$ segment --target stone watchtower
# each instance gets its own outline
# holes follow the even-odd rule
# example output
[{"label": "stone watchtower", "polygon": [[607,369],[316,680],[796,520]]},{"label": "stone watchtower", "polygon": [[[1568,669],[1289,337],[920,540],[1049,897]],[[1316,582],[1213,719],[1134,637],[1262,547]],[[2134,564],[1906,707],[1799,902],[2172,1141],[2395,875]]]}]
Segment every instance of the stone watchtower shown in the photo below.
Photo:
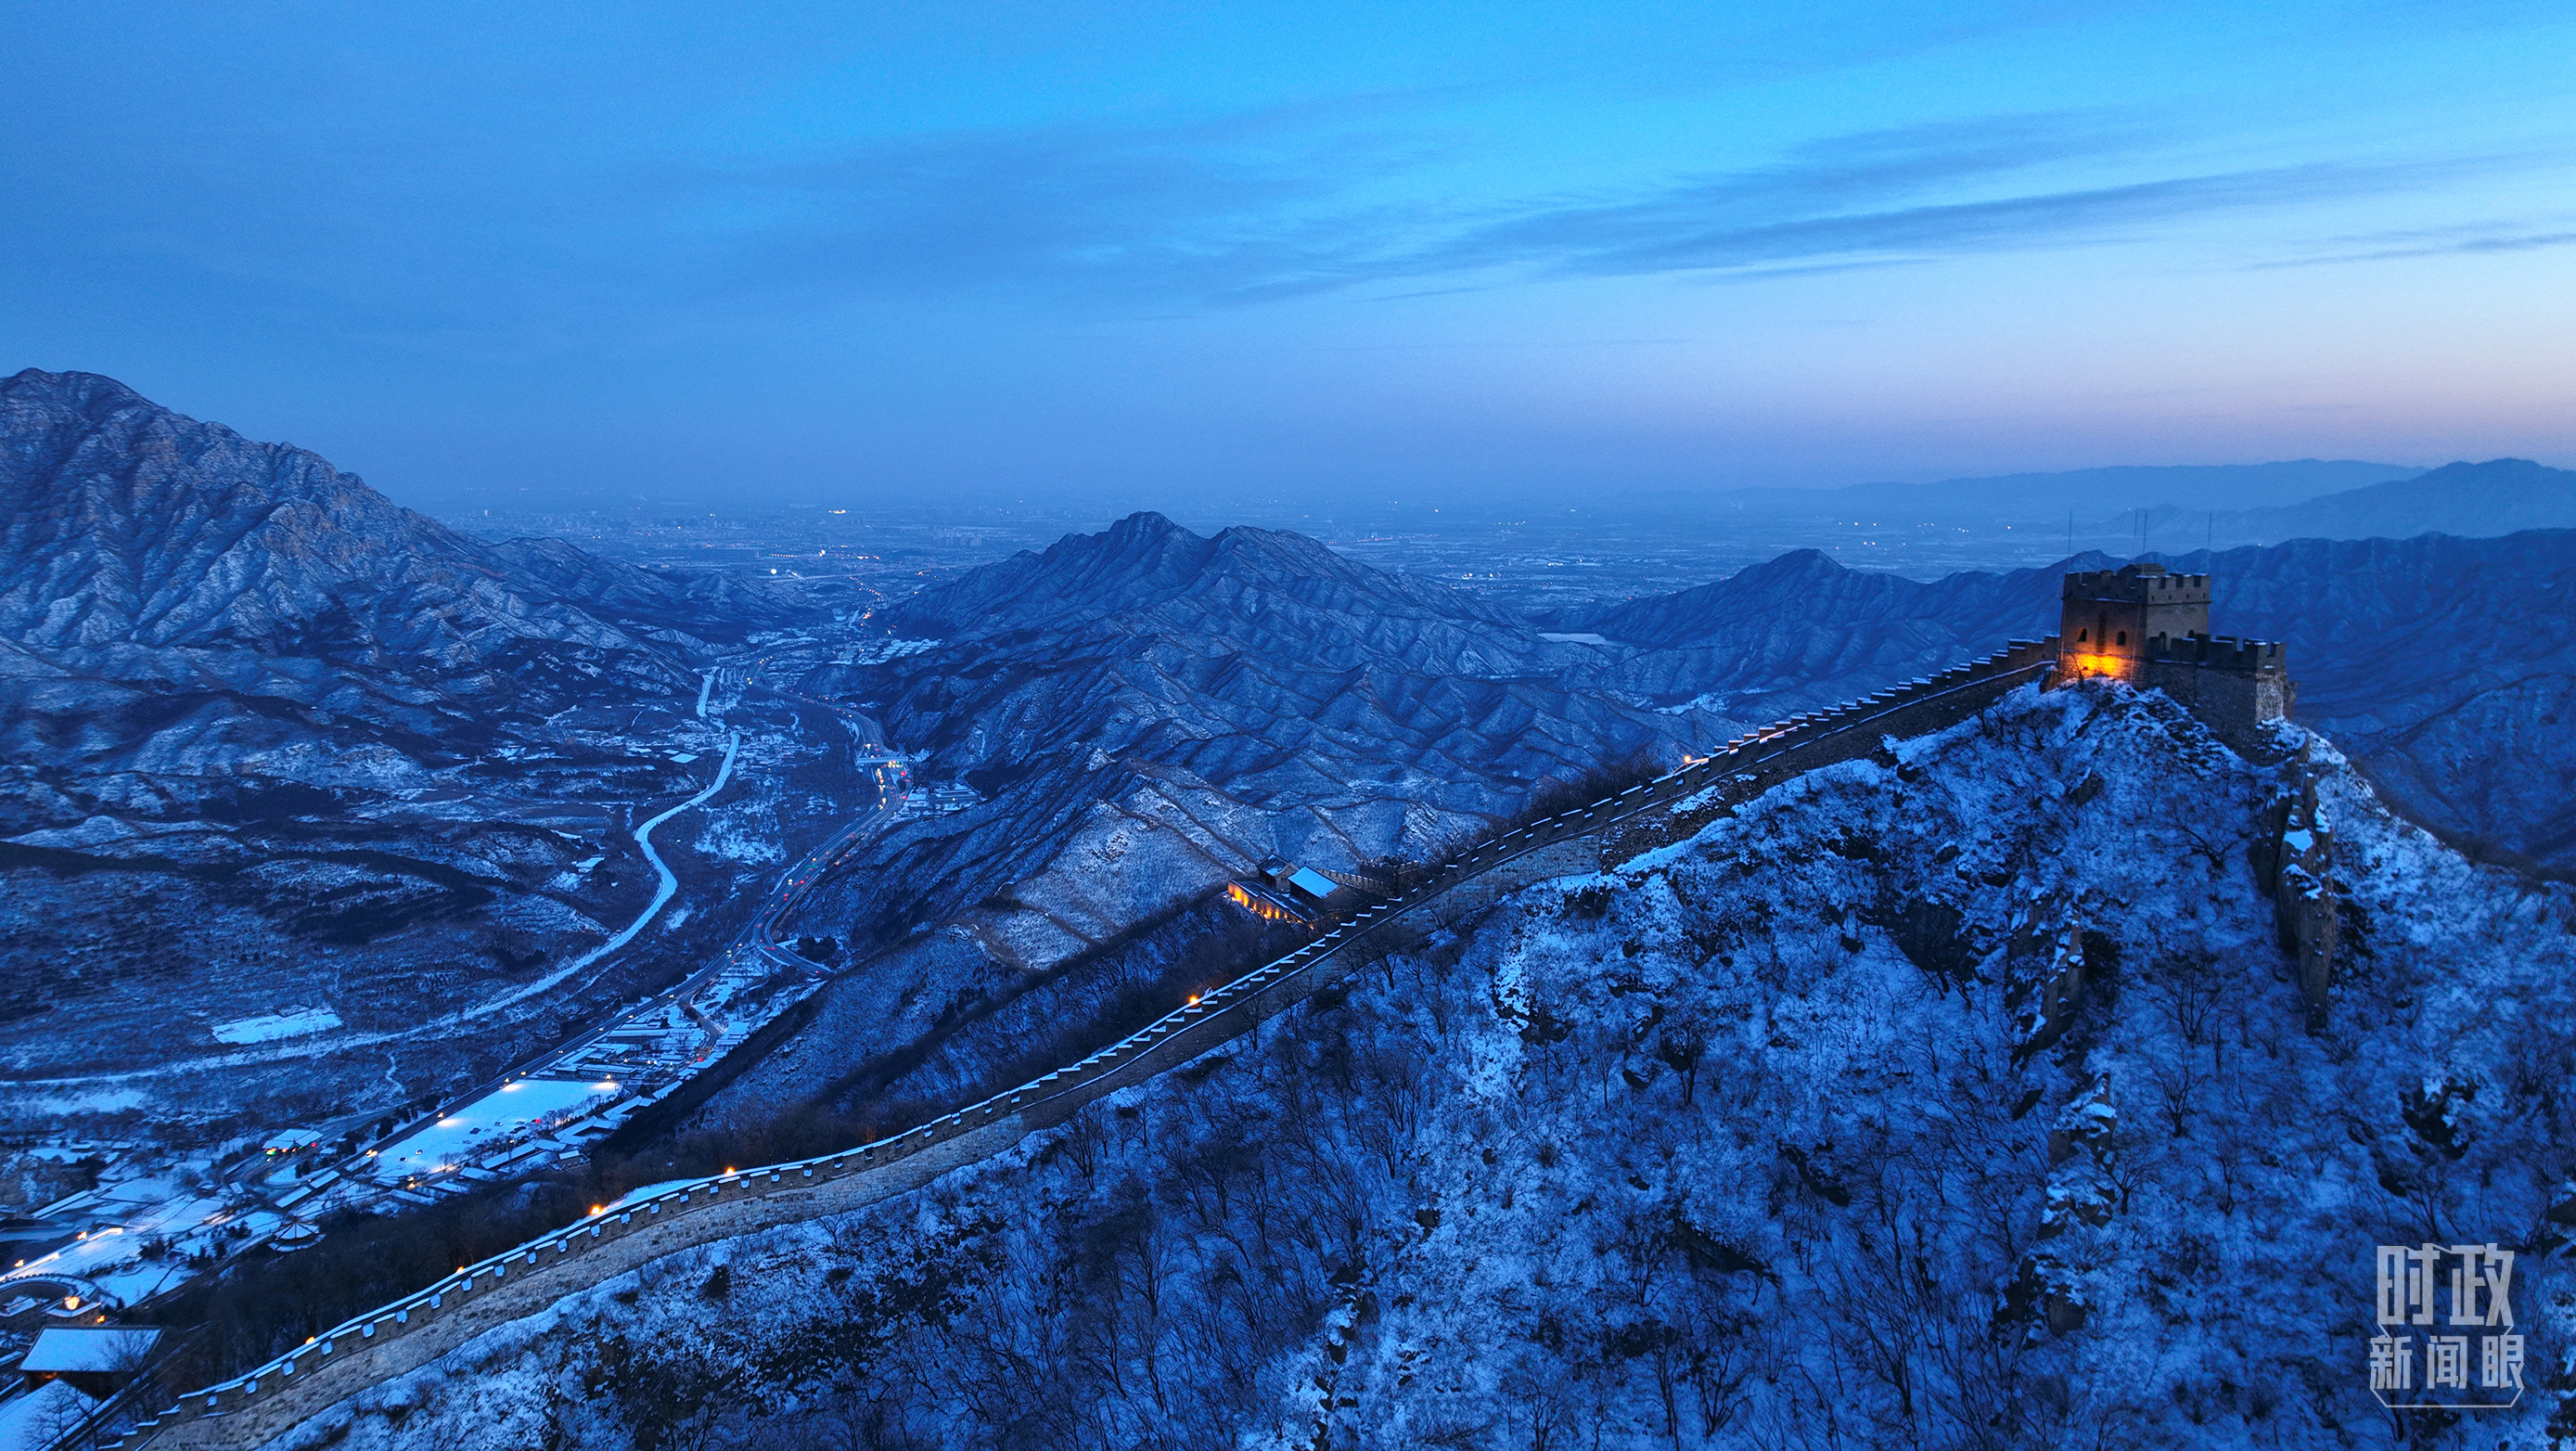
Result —
[{"label": "stone watchtower", "polygon": [[2209,635],[2210,576],[2170,574],[2160,565],[2139,562],[2115,571],[2082,572],[2065,575],[2061,592],[2061,674],[2066,680],[2106,676],[2141,686],[2149,641],[2158,637],[2173,639]]},{"label": "stone watchtower", "polygon": [[2114,678],[2137,687],[2162,689],[2240,751],[2254,744],[2265,722],[2287,718],[2294,704],[2295,685],[2286,674],[2286,651],[2280,643],[2215,637],[2210,633],[2211,576],[2168,573],[2162,565],[2140,562],[2116,570],[2069,573],[2062,582],[2058,682],[2066,685],[2090,678]]}]

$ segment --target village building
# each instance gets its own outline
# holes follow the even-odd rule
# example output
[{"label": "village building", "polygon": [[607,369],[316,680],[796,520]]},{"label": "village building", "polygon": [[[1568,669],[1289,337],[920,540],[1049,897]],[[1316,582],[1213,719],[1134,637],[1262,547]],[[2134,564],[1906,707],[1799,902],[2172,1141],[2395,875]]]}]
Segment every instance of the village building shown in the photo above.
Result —
[{"label": "village building", "polygon": [[100,1328],[46,1328],[39,1333],[18,1367],[30,1389],[58,1379],[89,1396],[104,1397],[115,1393],[136,1376],[149,1359],[163,1332],[157,1329],[108,1327]]},{"label": "village building", "polygon": [[1264,860],[1250,877],[1230,880],[1223,891],[1228,900],[1263,919],[1310,927],[1355,901],[1364,894],[1311,868],[1298,866],[1276,856]]}]

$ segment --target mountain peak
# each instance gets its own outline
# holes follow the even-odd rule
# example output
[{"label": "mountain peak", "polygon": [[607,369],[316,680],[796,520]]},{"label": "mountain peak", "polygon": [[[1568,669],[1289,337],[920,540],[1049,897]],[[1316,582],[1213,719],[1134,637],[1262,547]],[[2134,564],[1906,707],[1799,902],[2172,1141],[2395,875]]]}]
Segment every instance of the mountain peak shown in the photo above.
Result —
[{"label": "mountain peak", "polygon": [[1763,582],[1806,578],[1833,577],[1851,573],[1850,569],[1821,550],[1810,547],[1791,550],[1738,572],[1736,578]]},{"label": "mountain peak", "polygon": [[0,626],[15,642],[120,680],[226,678],[235,688],[296,694],[318,669],[355,671],[369,681],[410,681],[392,693],[455,689],[462,700],[508,693],[496,672],[530,652],[560,651],[623,661],[638,683],[675,690],[689,680],[679,661],[586,610],[584,595],[561,595],[487,547],[399,505],[307,449],[246,439],[232,430],[174,413],[104,375],[26,369],[0,383]]},{"label": "mountain peak", "polygon": [[2515,457],[2500,457],[2480,462],[2462,460],[2445,464],[2416,477],[2411,483],[2446,483],[2473,477],[2483,481],[2502,481],[2514,479],[2546,479],[2557,481],[2568,478],[2568,472],[2543,465],[2534,460]]},{"label": "mountain peak", "polygon": [[1112,537],[1140,537],[1161,538],[1177,534],[1197,538],[1195,534],[1158,511],[1139,510],[1114,522],[1105,533]]},{"label": "mountain peak", "polygon": [[104,375],[78,371],[50,372],[30,366],[0,382],[0,403],[29,404],[66,409],[95,420],[129,408],[142,407],[158,413],[167,412],[122,382]]}]

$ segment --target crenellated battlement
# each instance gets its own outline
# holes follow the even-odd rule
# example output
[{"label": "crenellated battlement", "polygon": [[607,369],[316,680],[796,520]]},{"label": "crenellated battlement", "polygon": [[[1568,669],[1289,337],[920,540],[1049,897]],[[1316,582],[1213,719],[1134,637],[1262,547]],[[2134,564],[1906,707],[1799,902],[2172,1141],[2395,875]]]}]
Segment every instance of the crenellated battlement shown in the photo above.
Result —
[{"label": "crenellated battlement", "polygon": [[2061,585],[2061,600],[2097,600],[2130,604],[2207,604],[2211,597],[2211,578],[2209,574],[2176,574],[2159,565],[2143,561],[2117,570],[2069,572]]},{"label": "crenellated battlement", "polygon": [[2144,656],[2150,665],[2168,664],[2245,673],[2286,673],[2286,648],[2283,642],[2201,635],[2177,639],[2161,637],[2150,640]]}]

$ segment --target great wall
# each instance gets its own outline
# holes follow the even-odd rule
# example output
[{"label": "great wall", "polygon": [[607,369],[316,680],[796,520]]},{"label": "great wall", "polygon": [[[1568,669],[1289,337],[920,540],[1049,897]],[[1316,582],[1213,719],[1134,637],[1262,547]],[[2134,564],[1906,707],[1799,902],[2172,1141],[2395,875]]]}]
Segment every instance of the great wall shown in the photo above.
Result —
[{"label": "great wall", "polygon": [[[1245,1033],[1358,968],[1468,921],[1536,882],[1607,869],[1692,835],[1736,806],[1804,773],[1883,751],[1886,741],[1932,734],[1973,717],[2022,684],[2110,676],[2146,684],[2145,671],[2187,671],[2174,694],[2233,744],[2288,702],[2280,647],[2209,641],[2205,632],[2207,576],[2166,576],[2198,594],[2204,628],[2182,642],[2121,633],[2118,658],[2099,649],[2098,623],[2079,627],[2092,639],[2016,641],[1991,656],[1818,713],[1794,717],[1732,741],[1721,752],[1588,805],[1534,822],[1456,854],[1401,893],[1362,909],[1324,936],[1209,992],[1090,1057],[886,1139],[816,1158],[732,1172],[617,1206],[458,1271],[422,1290],[348,1321],[246,1374],[188,1394],[117,1442],[121,1451],[258,1446],[320,1412],[584,1289],[668,1254],[787,1223],[849,1212],[925,1185],[946,1172],[1002,1153],[1101,1097],[1155,1077]],[[2274,803],[2258,871],[2281,902],[2284,945],[2298,959],[2312,1017],[2321,1012],[2334,918],[2312,789]],[[2066,619],[2100,603],[2102,577],[2068,576]],[[2257,684],[2213,681],[2212,662]]]}]

